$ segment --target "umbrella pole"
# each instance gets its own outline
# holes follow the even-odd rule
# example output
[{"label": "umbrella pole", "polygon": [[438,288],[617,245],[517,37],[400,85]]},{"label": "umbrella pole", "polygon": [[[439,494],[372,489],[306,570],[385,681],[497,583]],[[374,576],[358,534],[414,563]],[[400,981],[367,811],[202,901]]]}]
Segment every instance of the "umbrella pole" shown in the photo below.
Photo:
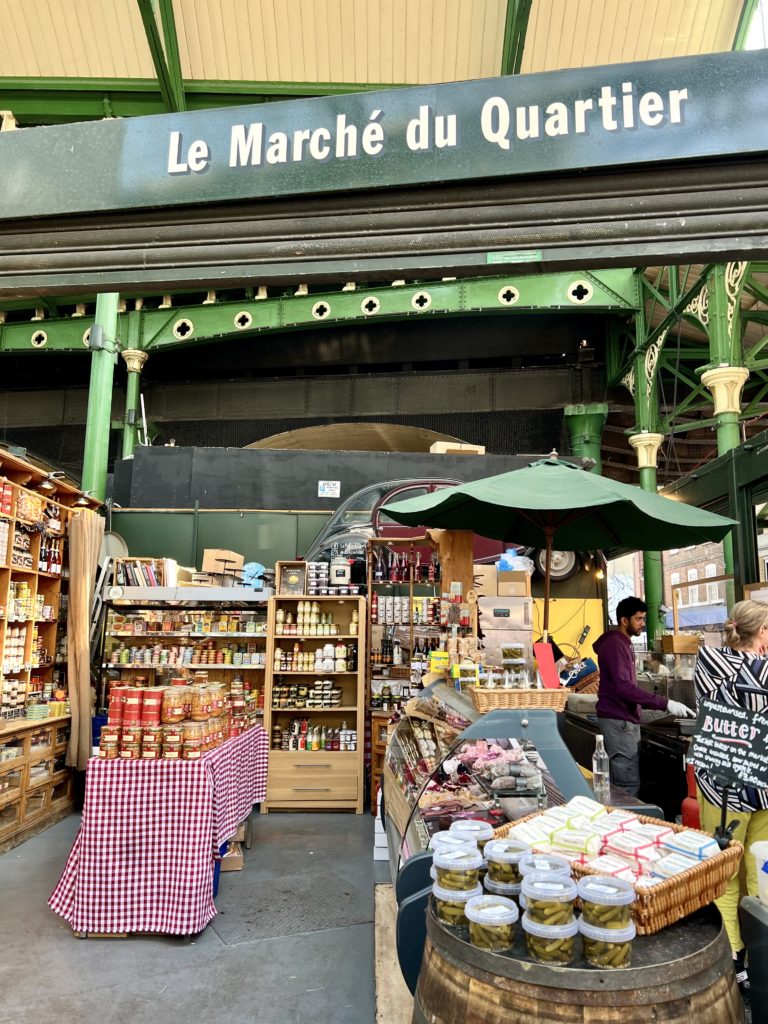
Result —
[{"label": "umbrella pole", "polygon": [[545,643],[548,642],[549,634],[549,621],[550,587],[551,563],[553,536],[553,531],[551,527],[547,527],[545,531],[546,542],[545,573],[544,607],[543,622],[543,639]]}]

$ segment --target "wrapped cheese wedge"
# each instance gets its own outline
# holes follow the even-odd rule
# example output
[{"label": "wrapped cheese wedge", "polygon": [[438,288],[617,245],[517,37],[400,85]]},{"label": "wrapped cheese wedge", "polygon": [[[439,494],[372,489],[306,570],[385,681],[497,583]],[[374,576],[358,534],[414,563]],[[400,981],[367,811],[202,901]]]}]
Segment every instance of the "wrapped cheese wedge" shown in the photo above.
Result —
[{"label": "wrapped cheese wedge", "polygon": [[719,847],[715,839],[702,833],[686,829],[680,832],[673,832],[672,836],[665,838],[661,844],[665,849],[691,857],[697,860],[703,860],[713,856],[719,852]]}]

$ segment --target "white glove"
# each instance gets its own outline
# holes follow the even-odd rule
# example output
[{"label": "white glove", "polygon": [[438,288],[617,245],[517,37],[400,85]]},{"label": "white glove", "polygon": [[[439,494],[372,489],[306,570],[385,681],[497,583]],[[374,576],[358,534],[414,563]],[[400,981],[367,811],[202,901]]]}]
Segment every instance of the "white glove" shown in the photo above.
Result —
[{"label": "white glove", "polygon": [[667,706],[667,711],[676,718],[695,718],[697,713],[683,703],[672,700],[669,700]]}]

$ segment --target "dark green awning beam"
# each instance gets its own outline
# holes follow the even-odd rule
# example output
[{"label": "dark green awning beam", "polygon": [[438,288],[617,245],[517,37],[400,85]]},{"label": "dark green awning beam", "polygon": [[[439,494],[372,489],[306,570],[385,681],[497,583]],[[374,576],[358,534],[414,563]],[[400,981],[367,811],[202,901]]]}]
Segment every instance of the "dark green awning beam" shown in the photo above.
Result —
[{"label": "dark green awning beam", "polygon": [[162,96],[168,110],[173,112],[186,110],[186,104],[172,0],[137,0]]},{"label": "dark green awning beam", "polygon": [[526,35],[533,0],[507,0],[507,5],[500,74],[505,75],[519,74],[521,66]]}]

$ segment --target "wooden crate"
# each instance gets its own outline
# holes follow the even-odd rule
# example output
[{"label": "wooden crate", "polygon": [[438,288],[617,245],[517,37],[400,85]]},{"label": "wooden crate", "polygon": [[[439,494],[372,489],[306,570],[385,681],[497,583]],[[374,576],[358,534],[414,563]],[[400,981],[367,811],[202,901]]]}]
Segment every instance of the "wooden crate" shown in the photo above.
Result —
[{"label": "wooden crate", "polygon": [[700,646],[700,641],[698,637],[681,634],[664,634],[659,639],[662,652],[669,654],[697,654]]}]

